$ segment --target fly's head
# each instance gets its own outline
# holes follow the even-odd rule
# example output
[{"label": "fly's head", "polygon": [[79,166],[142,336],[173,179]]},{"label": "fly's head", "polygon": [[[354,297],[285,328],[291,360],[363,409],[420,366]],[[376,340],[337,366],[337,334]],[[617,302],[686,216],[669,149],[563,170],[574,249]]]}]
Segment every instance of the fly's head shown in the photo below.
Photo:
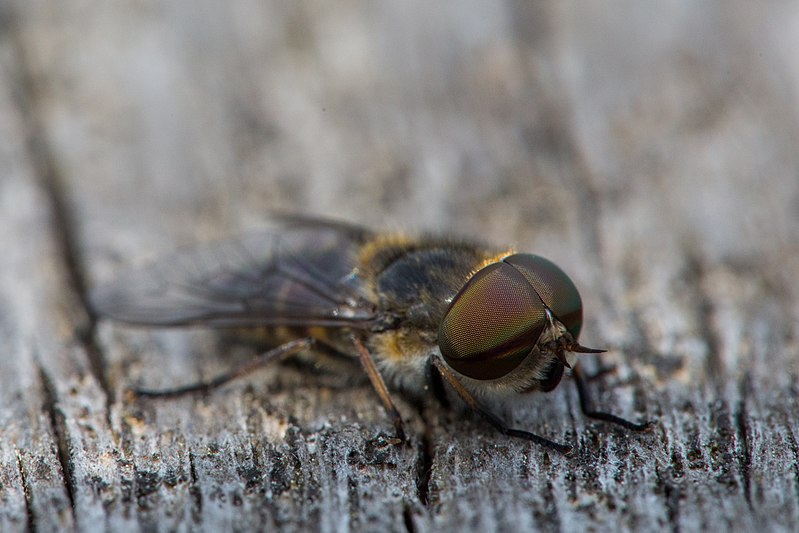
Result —
[{"label": "fly's head", "polygon": [[569,369],[574,361],[570,353],[597,353],[602,351],[581,346],[577,341],[582,325],[582,302],[576,287],[569,277],[551,261],[532,254],[514,254],[486,266],[473,275],[452,301],[439,327],[438,343],[442,356],[449,366],[462,375],[475,381],[509,380],[517,390],[552,390],[560,381],[565,367]]}]

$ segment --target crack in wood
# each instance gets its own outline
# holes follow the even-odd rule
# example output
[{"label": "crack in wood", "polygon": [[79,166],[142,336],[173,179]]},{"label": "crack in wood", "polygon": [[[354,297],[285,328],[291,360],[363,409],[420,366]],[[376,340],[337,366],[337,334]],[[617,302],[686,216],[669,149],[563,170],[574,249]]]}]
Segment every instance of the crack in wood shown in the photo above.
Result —
[{"label": "crack in wood", "polygon": [[556,532],[564,530],[560,515],[558,511],[557,500],[555,494],[553,485],[551,481],[547,481],[545,488],[542,494],[543,502],[543,509],[539,512],[533,514],[542,530]]},{"label": "crack in wood", "polygon": [[794,497],[799,505],[799,444],[798,444],[789,421],[786,420],[785,426],[788,440],[794,460],[791,465],[791,469],[793,473]]},{"label": "crack in wood", "polygon": [[662,490],[665,508],[669,526],[672,533],[678,533],[681,531],[680,522],[680,501],[683,496],[683,490],[679,480],[685,475],[683,457],[674,449],[671,455],[670,464],[664,473],[659,465],[655,467],[656,485]]},{"label": "crack in wood", "polygon": [[[347,492],[347,504],[349,521],[347,525],[348,528],[356,531],[362,529],[359,513],[361,510],[360,496],[358,482],[350,475],[348,475],[346,480]],[[330,470],[335,473],[335,467]]]},{"label": "crack in wood", "polygon": [[57,458],[61,468],[61,475],[70,505],[73,520],[77,523],[75,503],[75,494],[77,489],[74,480],[68,435],[66,433],[66,426],[63,414],[58,407],[57,393],[51,379],[43,368],[37,365],[42,386],[44,403],[42,407],[50,423],[56,446]]},{"label": "crack in wood", "polygon": [[25,503],[27,526],[28,531],[37,531],[36,520],[33,505],[33,496],[31,488],[27,478],[20,451],[16,449],[16,458],[17,468],[19,473],[24,495]]},{"label": "crack in wood", "polygon": [[663,485],[665,502],[668,518],[672,533],[680,533],[679,515],[680,507],[679,501],[681,496],[681,490],[679,486],[666,481],[664,481]]},{"label": "crack in wood", "polygon": [[203,506],[202,497],[202,493],[197,474],[194,453],[190,448],[188,452],[190,479],[189,493],[192,499],[193,503],[192,509],[193,519],[195,523],[201,523],[202,519],[202,512]]},{"label": "crack in wood", "polygon": [[44,112],[41,94],[48,89],[40,87],[32,74],[25,47],[19,34],[19,25],[13,24],[10,39],[14,60],[15,85],[20,89],[15,92],[16,98],[15,103],[26,130],[25,144],[35,176],[48,201],[53,239],[66,275],[67,283],[88,317],[84,323],[73,322],[75,336],[86,352],[91,370],[104,392],[106,417],[111,427],[109,407],[113,392],[109,385],[101,352],[95,341],[96,324],[88,301],[86,280],[81,267],[84,262],[77,246],[76,225],[68,203],[58,163],[48,140],[42,118]]},{"label": "crack in wood", "polygon": [[419,453],[417,457],[418,465],[418,470],[416,484],[416,492],[418,500],[425,508],[429,507],[430,501],[430,486],[433,464],[435,460],[435,448],[430,428],[425,422],[425,430],[420,436],[420,446]]},{"label": "crack in wood", "polygon": [[406,503],[403,507],[403,522],[405,529],[408,533],[416,533],[416,527],[413,518],[413,509],[411,505]]},{"label": "crack in wood", "polygon": [[686,271],[685,280],[688,285],[695,287],[694,293],[696,297],[695,303],[698,326],[707,347],[707,357],[705,361],[705,376],[711,383],[717,396],[721,394],[726,374],[726,369],[721,354],[722,344],[721,339],[715,325],[715,308],[712,297],[708,293],[703,283],[707,275],[707,269],[699,254],[689,249],[686,252]]},{"label": "crack in wood", "polygon": [[747,407],[747,401],[749,390],[749,381],[745,376],[740,384],[740,391],[741,397],[734,415],[734,419],[740,443],[740,453],[738,454],[739,470],[739,474],[741,478],[744,492],[744,496],[750,509],[754,510],[752,502],[751,489],[751,466],[752,462],[751,445],[749,441],[749,433]]}]

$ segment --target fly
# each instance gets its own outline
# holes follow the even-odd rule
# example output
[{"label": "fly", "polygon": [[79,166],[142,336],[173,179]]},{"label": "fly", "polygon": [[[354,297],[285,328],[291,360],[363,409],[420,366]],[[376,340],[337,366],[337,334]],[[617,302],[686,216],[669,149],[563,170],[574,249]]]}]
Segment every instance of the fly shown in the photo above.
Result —
[{"label": "fly", "polygon": [[582,324],[582,303],[574,283],[558,266],[540,256],[499,250],[458,239],[378,233],[355,225],[303,217],[276,217],[274,231],[223,241],[170,255],[146,268],[132,271],[91,294],[94,311],[100,316],[140,326],[192,326],[265,328],[295,337],[211,381],[168,390],[138,390],[138,395],[169,396],[213,388],[260,365],[306,351],[358,360],[392,420],[399,437],[404,438],[402,420],[390,396],[386,379],[395,387],[422,395],[432,381],[443,380],[467,405],[505,435],[522,438],[568,455],[572,448],[525,430],[511,428],[476,399],[490,393],[551,391],[559,384],[566,369],[571,369],[584,415],[640,432],[651,424],[637,423],[594,409],[585,378],[573,354],[603,352],[577,343]]}]

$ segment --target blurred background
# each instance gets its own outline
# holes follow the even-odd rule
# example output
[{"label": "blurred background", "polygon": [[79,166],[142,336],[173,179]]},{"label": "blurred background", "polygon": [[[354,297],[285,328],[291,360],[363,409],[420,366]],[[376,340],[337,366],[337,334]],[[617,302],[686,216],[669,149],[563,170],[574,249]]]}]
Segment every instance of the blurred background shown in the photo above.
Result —
[{"label": "blurred background", "polygon": [[274,209],[333,215],[370,224],[458,231],[495,241],[545,247],[566,238],[570,248],[589,246],[599,233],[607,246],[623,231],[625,242],[676,239],[714,257],[757,258],[763,246],[796,246],[797,144],[799,7],[790,2],[659,2],[656,7],[620,0],[593,6],[575,2],[266,2],[239,0],[225,3],[202,1],[156,2],[9,2],[3,7],[4,26],[23,56],[32,102],[80,231],[106,233],[109,225],[166,227],[184,240],[258,223],[261,214]]}]

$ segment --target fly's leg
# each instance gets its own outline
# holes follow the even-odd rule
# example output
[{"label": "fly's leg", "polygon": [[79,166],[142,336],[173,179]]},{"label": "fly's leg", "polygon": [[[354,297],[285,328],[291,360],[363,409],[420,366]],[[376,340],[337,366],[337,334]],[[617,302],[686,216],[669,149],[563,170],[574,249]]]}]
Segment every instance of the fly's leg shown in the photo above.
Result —
[{"label": "fly's leg", "polygon": [[401,416],[391,398],[385,383],[376,366],[368,350],[363,341],[353,334],[351,339],[358,353],[362,365],[368,376],[371,383],[381,400],[388,414],[392,419],[398,439],[405,441],[405,435]]},{"label": "fly's leg", "polygon": [[450,402],[444,385],[442,376],[433,362],[433,358],[432,357],[427,369],[429,386],[442,408],[447,409],[450,407]]},{"label": "fly's leg", "polygon": [[586,377],[578,364],[572,368],[572,375],[576,384],[582,412],[589,418],[600,420],[618,425],[633,431],[644,431],[652,428],[652,422],[635,423],[612,414],[595,410],[590,395],[586,381]]},{"label": "fly's leg", "polygon": [[175,397],[191,393],[201,392],[205,393],[218,387],[234,379],[247,374],[260,367],[310,348],[315,342],[313,338],[309,337],[290,341],[275,348],[265,352],[246,362],[233,368],[229,371],[207,381],[203,381],[175,388],[157,390],[136,388],[131,391],[137,396],[144,397],[155,397],[164,398]]},{"label": "fly's leg", "polygon": [[476,399],[463,385],[444,361],[437,357],[433,357],[433,362],[440,374],[466,403],[471,409],[482,416],[502,434],[527,440],[565,455],[570,455],[572,448],[570,445],[558,443],[530,432],[514,428],[510,428],[498,417],[483,408]]}]

